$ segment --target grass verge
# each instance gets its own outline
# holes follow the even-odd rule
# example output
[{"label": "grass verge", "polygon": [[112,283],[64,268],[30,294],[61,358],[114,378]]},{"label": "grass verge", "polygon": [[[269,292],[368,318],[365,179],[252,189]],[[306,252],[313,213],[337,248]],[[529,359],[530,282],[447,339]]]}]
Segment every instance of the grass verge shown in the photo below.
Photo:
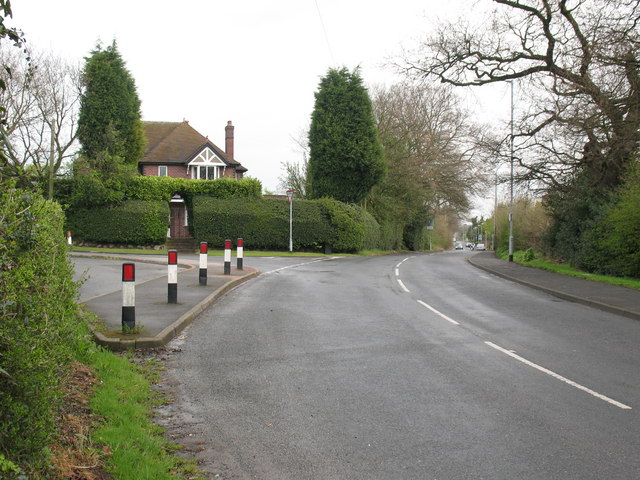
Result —
[{"label": "grass verge", "polygon": [[[604,275],[588,273],[565,264],[557,263],[547,259],[543,258],[538,254],[534,254],[529,251],[516,251],[514,254],[514,261],[523,265],[542,269],[561,274],[614,285],[640,290],[640,279],[624,277],[616,277]],[[507,251],[499,251],[495,255],[505,260],[509,259]]]},{"label": "grass verge", "polygon": [[103,420],[91,435],[92,440],[108,451],[105,468],[115,479],[137,480],[158,479],[156,480],[197,479],[205,478],[198,475],[194,461],[184,460],[173,454],[179,447],[163,438],[163,429],[154,423],[152,417],[152,409],[164,401],[159,394],[151,389],[151,383],[159,379],[161,365],[150,359],[141,367],[130,362],[127,356],[117,355],[104,350],[99,350],[92,356],[91,365],[99,382],[90,403],[91,410]]}]

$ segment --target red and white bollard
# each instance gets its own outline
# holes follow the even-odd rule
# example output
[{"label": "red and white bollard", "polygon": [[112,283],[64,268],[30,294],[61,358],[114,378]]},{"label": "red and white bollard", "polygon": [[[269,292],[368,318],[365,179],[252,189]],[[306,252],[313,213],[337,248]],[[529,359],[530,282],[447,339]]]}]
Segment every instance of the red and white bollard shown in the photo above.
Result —
[{"label": "red and white bollard", "polygon": [[71,231],[68,231],[67,234],[67,242],[69,246],[72,246],[72,235]]},{"label": "red and white bollard", "polygon": [[130,331],[135,329],[135,263],[124,263],[122,266],[122,331],[125,332]]},{"label": "red and white bollard", "polygon": [[229,239],[225,239],[224,261],[224,274],[226,275],[230,275],[231,271],[231,242]]},{"label": "red and white bollard", "polygon": [[243,239],[238,237],[237,242],[237,269],[239,270],[243,270]]},{"label": "red and white bollard", "polygon": [[201,242],[200,245],[199,268],[199,285],[207,285],[207,276],[208,254],[208,247],[207,242]]},{"label": "red and white bollard", "polygon": [[178,254],[177,250],[168,250],[168,304],[177,304],[177,264]]}]

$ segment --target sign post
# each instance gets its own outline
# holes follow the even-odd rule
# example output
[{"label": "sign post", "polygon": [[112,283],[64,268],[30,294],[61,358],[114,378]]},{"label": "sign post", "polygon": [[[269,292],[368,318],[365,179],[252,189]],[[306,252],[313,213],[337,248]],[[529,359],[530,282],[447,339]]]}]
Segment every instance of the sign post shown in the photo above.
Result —
[{"label": "sign post", "polygon": [[292,234],[292,203],[294,192],[295,194],[294,190],[287,190],[287,195],[289,203],[290,208],[289,229],[290,230],[289,235],[289,250],[291,253],[293,249]]}]

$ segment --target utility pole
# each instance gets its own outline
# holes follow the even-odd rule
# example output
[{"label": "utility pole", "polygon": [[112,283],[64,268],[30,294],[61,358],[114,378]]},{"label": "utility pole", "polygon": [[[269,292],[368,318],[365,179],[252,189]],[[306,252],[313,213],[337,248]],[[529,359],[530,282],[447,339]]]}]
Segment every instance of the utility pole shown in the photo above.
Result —
[{"label": "utility pole", "polygon": [[513,176],[514,172],[514,89],[513,80],[510,80],[511,88],[511,116],[510,155],[510,195],[509,218],[509,262],[513,262],[513,194],[514,180]]}]

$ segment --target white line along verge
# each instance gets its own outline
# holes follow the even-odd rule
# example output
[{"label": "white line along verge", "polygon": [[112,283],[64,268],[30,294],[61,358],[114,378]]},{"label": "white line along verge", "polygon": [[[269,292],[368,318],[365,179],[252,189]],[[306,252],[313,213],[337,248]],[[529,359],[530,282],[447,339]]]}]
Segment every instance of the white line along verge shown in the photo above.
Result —
[{"label": "white line along verge", "polygon": [[397,279],[397,281],[400,286],[406,293],[410,293],[409,289],[408,289],[400,279]]},{"label": "white line along verge", "polygon": [[455,325],[459,325],[459,322],[456,321],[445,315],[439,311],[424,302],[420,300],[417,301],[417,302],[442,318]]},{"label": "white line along verge", "polygon": [[597,398],[613,405],[619,408],[631,411],[632,407],[619,402],[579,384],[556,373],[532,362],[518,355],[491,342],[485,342],[485,344],[527,365],[536,369],[573,387],[583,391]]}]

